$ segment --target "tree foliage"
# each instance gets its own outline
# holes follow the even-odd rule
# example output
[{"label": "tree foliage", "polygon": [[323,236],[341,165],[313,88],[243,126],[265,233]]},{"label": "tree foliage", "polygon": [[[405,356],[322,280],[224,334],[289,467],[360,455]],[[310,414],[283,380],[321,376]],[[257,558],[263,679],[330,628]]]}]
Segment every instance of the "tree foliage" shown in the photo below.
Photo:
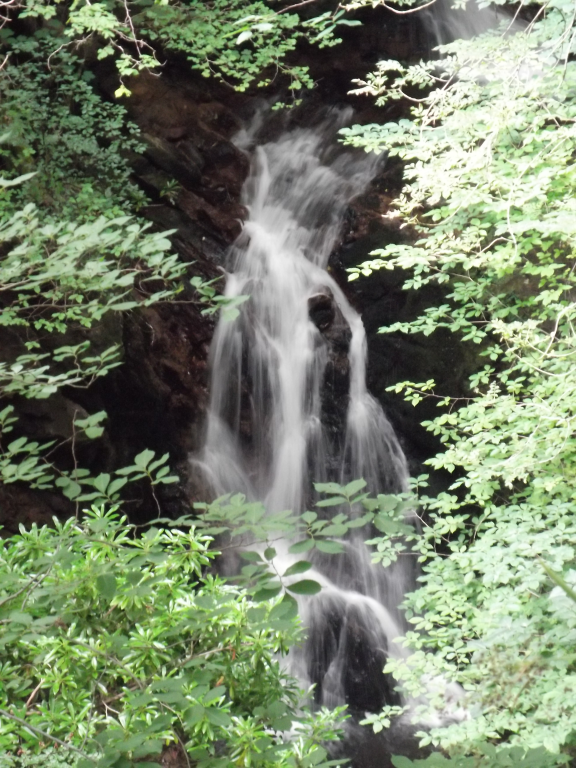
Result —
[{"label": "tree foliage", "polygon": [[8,0],[7,5],[18,10],[20,18],[33,18],[49,22],[44,28],[60,39],[54,48],[70,46],[87,49],[96,46],[98,59],[114,58],[121,80],[116,96],[130,95],[127,79],[144,70],[155,70],[162,66],[163,52],[183,52],[191,66],[207,77],[214,76],[227,82],[238,90],[244,90],[255,82],[266,86],[279,74],[286,76],[293,91],[314,86],[306,67],[290,63],[289,56],[299,41],[304,39],[323,47],[341,42],[334,34],[338,25],[357,25],[358,21],[347,19],[338,3],[334,3],[334,9],[309,19],[304,19],[290,10],[298,5],[261,0],[190,0],[186,2],[139,0],[104,2],[56,3],[49,0]]},{"label": "tree foliage", "polygon": [[299,635],[294,601],[266,602],[256,606],[244,590],[205,572],[216,553],[209,549],[210,537],[195,531],[190,524],[137,531],[113,509],[93,507],[78,520],[54,521],[53,527],[32,528],[0,543],[0,619],[3,629],[0,645],[0,749],[4,755],[23,750],[36,752],[48,744],[57,745],[80,766],[155,765],[166,744],[179,744],[196,766],[327,766],[326,751],[319,743],[332,735],[330,729],[338,713],[314,716],[298,713],[299,693],[295,682],[282,669],[280,658]]},{"label": "tree foliage", "polygon": [[[152,231],[137,215],[145,197],[131,182],[129,159],[143,149],[122,105],[105,101],[97,91],[91,67],[100,59],[114,58],[121,81],[117,96],[128,95],[128,78],[158,65],[165,51],[183,51],[193,68],[246,89],[267,68],[263,83],[282,72],[293,90],[312,84],[305,70],[286,63],[299,38],[316,39],[319,45],[335,43],[333,32],[343,13],[303,22],[262,2],[118,3],[62,3],[1,1],[0,42],[5,59],[0,67],[2,130],[0,138],[0,398],[0,483],[61,496],[75,514],[69,519],[0,539],[0,764],[4,767],[98,765],[102,768],[158,765],[169,746],[198,766],[308,767],[332,765],[323,742],[335,737],[340,713],[302,711],[298,683],[283,671],[282,657],[300,636],[295,595],[314,594],[319,588],[315,580],[302,578],[310,566],[296,557],[277,585],[269,570],[276,554],[270,542],[247,566],[241,583],[233,585],[212,573],[214,521],[225,510],[224,529],[242,513],[254,520],[265,515],[241,499],[198,510],[199,518],[182,520],[178,526],[164,518],[143,530],[127,523],[122,498],[132,483],[146,484],[161,516],[158,488],[178,481],[169,469],[169,457],[146,450],[135,456],[133,465],[98,473],[77,463],[76,442],[98,440],[103,435],[106,413],[75,413],[69,425],[72,437],[58,441],[30,439],[18,419],[19,398],[42,399],[90,385],[122,362],[122,348],[98,343],[98,335],[110,317],[171,300],[184,290],[208,312],[237,310],[171,252],[170,234]],[[310,545],[338,552],[339,544],[329,538],[328,522],[310,523]],[[54,459],[65,450],[71,454],[69,463]]]},{"label": "tree foliage", "polygon": [[[425,426],[440,438],[444,448],[429,464],[454,474],[448,492],[420,499],[425,528],[418,550],[423,565],[422,586],[406,600],[414,627],[407,640],[414,652],[406,664],[388,664],[409,690],[418,690],[426,676],[441,674],[464,685],[470,718],[422,738],[471,756],[488,743],[547,750],[554,755],[571,745],[576,726],[573,643],[576,614],[574,602],[551,576],[572,586],[576,553],[574,518],[575,424],[576,404],[574,302],[576,99],[575,29],[572,3],[554,0],[539,7],[530,22],[514,26],[510,20],[479,37],[441,47],[442,58],[410,67],[386,60],[355,91],[376,96],[378,103],[405,97],[413,101],[412,119],[381,125],[359,126],[343,131],[346,143],[401,157],[405,162],[405,189],[394,208],[414,233],[413,244],[387,246],[351,273],[353,279],[377,269],[407,269],[407,290],[434,283],[445,287],[445,300],[413,322],[385,327],[381,331],[429,335],[439,328],[448,329],[476,348],[479,360],[486,359],[469,381],[469,396],[454,403],[432,382],[403,382],[394,387],[416,405],[424,396],[437,398],[440,414]],[[493,756],[486,765],[503,765]]]},{"label": "tree foliage", "polygon": [[[199,768],[220,766],[322,768],[342,763],[328,759],[326,742],[337,737],[342,710],[311,712],[304,707],[297,681],[285,672],[281,659],[301,636],[296,597],[318,594],[320,586],[314,578],[301,578],[313,568],[308,560],[299,558],[314,549],[337,557],[347,532],[370,523],[398,537],[414,532],[402,522],[407,495],[367,497],[364,481],[316,486],[323,497],[316,507],[349,507],[331,520],[319,519],[317,512],[269,514],[261,503],[248,502],[243,496],[223,497],[210,504],[196,504],[196,513],[174,521],[160,516],[144,529],[129,524],[117,511],[124,485],[145,478],[152,487],[178,479],[168,474],[167,456],[156,458],[152,451],[143,451],[127,468],[93,477],[84,469],[55,482],[70,498],[92,507],[62,523],[55,519],[52,526],[33,527],[0,542],[0,745],[7,768],[35,765],[19,755],[49,759],[54,747],[67,765],[104,768],[157,765],[166,746],[175,745]],[[218,552],[212,546],[212,537],[225,535],[226,548],[241,548],[245,563],[234,585],[209,570]],[[293,540],[288,567],[286,552],[276,553],[277,541]],[[37,458],[38,445],[29,450]]]}]

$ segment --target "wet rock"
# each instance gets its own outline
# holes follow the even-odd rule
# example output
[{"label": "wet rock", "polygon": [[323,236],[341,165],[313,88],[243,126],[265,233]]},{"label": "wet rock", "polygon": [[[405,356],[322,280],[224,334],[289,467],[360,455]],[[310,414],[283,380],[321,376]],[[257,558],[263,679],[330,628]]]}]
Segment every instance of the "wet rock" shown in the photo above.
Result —
[{"label": "wet rock", "polygon": [[[327,356],[321,391],[322,410],[321,415],[322,424],[332,446],[334,457],[338,455],[345,439],[347,411],[349,399],[350,365],[348,354],[352,335],[351,330],[341,311],[335,301],[331,290],[326,286],[321,286],[308,298],[308,309],[310,318],[320,333],[320,339]],[[332,477],[330,456],[328,462],[328,472],[330,479],[337,480],[336,476]],[[334,462],[334,472],[336,472],[337,462],[335,457]]]},{"label": "wet rock", "polygon": [[[229,244],[233,243],[241,231],[243,208],[238,204],[226,206],[224,211],[222,206],[213,205],[207,198],[211,196],[205,192],[203,197],[187,189],[183,189],[178,196],[178,206],[192,221],[209,230],[218,232]],[[232,217],[231,212],[237,214]],[[225,189],[223,194],[227,196]]]},{"label": "wet rock", "polygon": [[[185,186],[193,187],[201,181],[204,162],[202,157],[189,142],[180,142],[176,146],[164,139],[148,134],[143,134],[147,144],[145,155],[152,163]],[[182,145],[187,151],[181,150]]]},{"label": "wet rock", "polygon": [[3,536],[17,534],[21,524],[28,527],[34,524],[39,526],[52,524],[53,516],[66,517],[74,514],[74,505],[58,494],[27,488],[23,484],[15,483],[14,484],[0,485],[0,528]]},{"label": "wet rock", "polygon": [[308,307],[309,315],[311,320],[321,332],[326,330],[333,324],[336,314],[336,310],[332,293],[328,290],[324,293],[318,293],[311,296],[308,300]]},{"label": "wet rock", "polygon": [[400,697],[395,688],[395,682],[391,675],[382,673],[387,660],[388,642],[383,632],[376,625],[367,623],[366,618],[356,607],[352,606],[347,611],[346,621],[344,686],[347,704],[351,710],[363,712],[379,712],[384,705],[400,705]]},{"label": "wet rock", "polygon": [[382,404],[398,435],[411,466],[412,475],[423,471],[422,462],[442,448],[438,440],[421,426],[421,422],[438,416],[435,399],[425,399],[415,407],[404,401],[403,396],[387,390],[391,385],[406,380],[417,381],[436,380],[442,394],[457,397],[467,396],[467,378],[478,364],[478,347],[462,343],[453,334],[441,329],[428,337],[398,333],[380,333],[380,329],[398,322],[408,322],[423,313],[427,307],[445,302],[446,291],[442,286],[430,285],[418,291],[402,289],[408,274],[400,270],[381,270],[349,282],[347,269],[368,260],[372,251],[390,244],[401,244],[413,241],[415,235],[409,228],[403,227],[400,219],[389,215],[389,206],[402,181],[398,168],[385,167],[373,183],[371,192],[353,201],[347,220],[348,228],[344,235],[341,247],[331,255],[329,270],[361,316],[367,333],[368,357],[367,382],[369,390]]},{"label": "wet rock", "polygon": [[338,746],[333,747],[330,751],[331,757],[340,759],[347,758],[351,768],[394,768],[392,761],[392,756],[404,756],[413,760],[424,759],[431,752],[430,748],[419,748],[419,740],[414,734],[421,729],[400,720],[393,721],[391,727],[375,734],[371,726],[362,726],[358,723],[363,719],[363,715],[353,714],[345,728],[345,736]]},{"label": "wet rock", "polygon": [[333,706],[346,703],[352,712],[379,712],[385,704],[395,705],[400,703],[400,698],[395,688],[395,680],[389,675],[383,674],[388,652],[388,641],[381,627],[368,612],[339,595],[330,595],[316,598],[308,616],[308,637],[305,654],[308,661],[307,674],[311,682],[315,684],[315,700]]},{"label": "wet rock", "polygon": [[[239,202],[240,192],[249,169],[247,156],[230,141],[242,125],[236,114],[247,98],[234,93],[219,94],[219,85],[211,82],[208,88],[205,81],[189,71],[172,70],[168,66],[160,77],[143,73],[130,84],[132,93],[126,104],[129,114],[141,129],[146,148],[144,157],[134,157],[133,167],[136,179],[148,194],[168,202],[197,226],[230,243],[239,233],[244,211]],[[103,86],[111,95],[116,87],[113,73],[101,78]]]}]

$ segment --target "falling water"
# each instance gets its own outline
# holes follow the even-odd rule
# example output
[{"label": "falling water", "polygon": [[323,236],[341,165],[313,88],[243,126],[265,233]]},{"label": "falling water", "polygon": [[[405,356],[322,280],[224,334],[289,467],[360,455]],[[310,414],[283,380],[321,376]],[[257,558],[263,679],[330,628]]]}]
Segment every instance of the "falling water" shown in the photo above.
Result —
[{"label": "falling water", "polygon": [[[424,8],[421,12],[429,42],[431,48],[440,47],[457,41],[474,39],[487,34],[503,37],[511,37],[525,29],[527,23],[516,16],[512,17],[501,5],[484,5],[472,0],[466,0],[463,4],[458,0],[436,0],[431,6]],[[482,49],[476,42],[474,48],[474,64],[459,68],[458,77],[481,81],[499,79],[506,73],[499,71],[498,61],[483,61]],[[534,73],[533,64],[526,62],[520,69],[519,75],[523,78],[529,77]]]},{"label": "falling water", "polygon": [[433,45],[442,45],[456,40],[473,38],[499,26],[502,21],[510,18],[499,7],[489,6],[480,8],[474,0],[469,0],[464,7],[454,8],[455,0],[437,0],[432,6],[421,12],[426,20],[426,27],[432,38]]},{"label": "falling water", "polygon": [[[269,511],[304,510],[313,500],[313,482],[365,478],[372,493],[404,491],[407,486],[407,463],[393,430],[382,409],[366,388],[366,338],[362,321],[327,270],[328,259],[339,238],[348,202],[365,190],[381,162],[373,155],[344,153],[336,148],[335,133],[343,116],[334,114],[319,129],[295,129],[253,151],[252,170],[244,188],[243,201],[249,213],[243,231],[228,255],[227,297],[249,296],[235,321],[219,321],[211,349],[211,399],[204,452],[198,461],[216,493],[241,492],[249,499],[262,501]],[[401,635],[398,606],[413,577],[404,564],[387,569],[372,565],[361,532],[345,543],[345,552],[340,556],[317,555],[314,576],[323,586],[320,595],[305,600],[302,609],[309,631],[306,647],[292,658],[293,670],[306,682],[316,683],[316,700],[329,705],[349,703],[359,709],[373,709],[400,699],[382,673],[386,655],[404,655],[402,647],[393,641]],[[289,564],[288,543],[278,555]]]}]

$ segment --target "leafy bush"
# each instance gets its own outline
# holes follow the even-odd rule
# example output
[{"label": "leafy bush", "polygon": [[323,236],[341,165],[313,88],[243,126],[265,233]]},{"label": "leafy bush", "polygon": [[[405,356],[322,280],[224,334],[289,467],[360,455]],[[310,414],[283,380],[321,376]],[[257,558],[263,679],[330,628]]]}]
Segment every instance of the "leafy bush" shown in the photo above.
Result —
[{"label": "leafy bush", "polygon": [[518,745],[525,750],[543,748],[554,754],[570,746],[576,727],[573,648],[575,621],[574,605],[551,580],[550,572],[572,585],[576,550],[574,476],[576,464],[575,419],[576,407],[574,269],[576,218],[574,211],[576,132],[574,18],[564,0],[554,0],[541,8],[533,22],[514,34],[504,35],[502,29],[443,47],[441,60],[409,67],[386,61],[358,89],[376,95],[380,103],[424,88],[412,119],[384,125],[358,126],[344,132],[346,143],[398,155],[405,160],[406,189],[394,206],[415,235],[412,244],[387,246],[353,272],[352,278],[382,268],[408,270],[407,290],[435,282],[446,287],[446,299],[412,323],[396,324],[381,331],[428,334],[445,327],[476,347],[486,362],[470,379],[469,396],[456,402],[438,392],[434,382],[403,382],[394,387],[416,405],[424,397],[436,397],[441,414],[425,426],[439,437],[445,449],[428,463],[455,475],[449,491],[433,498],[421,496],[425,525],[418,551],[424,564],[421,588],[407,600],[415,630],[407,636],[414,653],[406,664],[388,664],[411,691],[421,689],[423,680],[440,673],[463,684],[472,718],[422,737],[472,756],[486,742]]},{"label": "leafy bush", "polygon": [[[239,90],[245,90],[255,79],[260,78],[262,70],[272,65],[276,72],[283,72],[290,76],[292,88],[311,87],[312,83],[306,68],[290,66],[285,63],[286,55],[295,48],[298,38],[303,36],[303,29],[298,29],[300,20],[296,14],[276,14],[263,2],[247,2],[243,0],[218,0],[210,4],[200,0],[170,5],[151,5],[135,17],[149,40],[156,41],[168,49],[184,52],[192,66],[206,77],[213,75],[226,80]],[[261,85],[266,85],[269,79],[259,81]]]},{"label": "leafy bush", "polygon": [[330,765],[320,741],[332,735],[332,718],[325,713],[314,718],[297,712],[298,686],[282,670],[280,657],[299,634],[292,600],[254,605],[243,590],[206,571],[215,554],[209,548],[210,538],[189,527],[150,528],[140,532],[113,509],[92,507],[81,520],[55,521],[53,527],[34,527],[0,543],[0,620],[4,628],[0,642],[0,750],[8,755],[23,748],[39,755],[52,742],[80,757],[79,765],[122,766],[153,764],[165,744],[179,744],[198,766],[297,766]]},{"label": "leafy bush", "polygon": [[[122,82],[116,93],[118,97],[130,95],[127,78],[147,69],[154,69],[160,65],[156,49],[183,52],[192,67],[207,77],[213,76],[227,82],[238,90],[243,91],[253,84],[267,85],[280,74],[286,76],[292,91],[314,86],[306,67],[291,64],[288,60],[289,54],[294,51],[299,40],[305,39],[321,47],[338,44],[340,40],[333,35],[337,27],[359,25],[358,21],[345,18],[341,7],[304,21],[295,13],[286,13],[262,0],[190,0],[186,2],[154,3],[149,0],[137,0],[129,3],[117,2],[73,3],[58,12],[60,19],[66,15],[65,46],[78,39],[83,44],[96,41],[98,59],[114,57]],[[57,15],[57,5],[49,1],[24,2],[19,16],[52,19]]]},{"label": "leafy bush", "polygon": [[475,757],[458,757],[448,758],[439,753],[433,753],[425,759],[421,759],[413,761],[405,757],[392,757],[393,768],[553,768],[566,763],[565,759],[552,755],[542,748],[526,751],[520,747],[506,748],[497,750],[489,744],[482,749],[483,754]]},{"label": "leafy bush", "polygon": [[[74,346],[58,346],[58,336],[74,329],[89,329],[108,312],[118,312],[158,302],[174,295],[174,285],[187,266],[178,262],[176,255],[169,255],[170,242],[164,234],[145,232],[148,228],[125,216],[110,220],[103,217],[84,224],[63,221],[42,224],[36,208],[30,203],[0,226],[0,242],[5,244],[4,256],[0,259],[1,326],[28,332],[27,353],[0,363],[0,385],[5,393],[18,393],[27,397],[44,398],[66,385],[78,385],[103,374],[118,363],[118,347],[111,347],[94,356],[88,354],[90,338]],[[48,350],[42,348],[49,333]]]},{"label": "leafy bush", "polygon": [[4,136],[0,149],[0,163],[9,178],[26,173],[35,174],[27,182],[4,190],[0,211],[11,213],[32,202],[41,207],[43,218],[56,215],[59,219],[94,218],[102,215],[114,218],[141,204],[144,198],[129,178],[128,156],[143,149],[138,139],[139,129],[127,119],[123,106],[104,102],[92,87],[93,76],[81,58],[64,46],[67,40],[42,30],[30,37],[16,36],[9,27],[0,32],[5,53],[9,58],[0,76]]},{"label": "leafy bush", "polygon": [[42,750],[41,755],[31,753],[26,750],[20,750],[18,754],[8,754],[0,755],[0,768],[73,768],[79,760],[66,749],[58,748],[48,747]]}]

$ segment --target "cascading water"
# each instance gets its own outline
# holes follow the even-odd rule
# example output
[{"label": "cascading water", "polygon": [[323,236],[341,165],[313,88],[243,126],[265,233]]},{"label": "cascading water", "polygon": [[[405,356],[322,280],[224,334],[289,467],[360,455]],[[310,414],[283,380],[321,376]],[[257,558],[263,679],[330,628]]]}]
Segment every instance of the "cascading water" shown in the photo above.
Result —
[{"label": "cascading water", "polygon": [[[422,17],[425,21],[425,28],[429,37],[431,47],[442,46],[460,40],[470,40],[489,32],[503,36],[515,35],[526,27],[526,23],[516,17],[512,18],[500,5],[481,6],[474,0],[467,0],[463,6],[458,5],[457,0],[435,0],[434,4],[421,10]],[[476,62],[473,70],[466,73],[469,78],[470,74],[476,79],[495,79],[501,75],[493,64],[487,67]]]},{"label": "cascading water", "polygon": [[[347,155],[334,149],[334,127],[339,118],[334,114],[320,129],[293,129],[278,140],[255,148],[251,174],[244,187],[244,201],[249,213],[242,233],[228,255],[227,297],[249,296],[235,321],[219,321],[211,351],[211,396],[205,448],[198,461],[217,495],[241,491],[248,499],[262,501],[270,511],[303,510],[312,499],[313,481],[346,481],[364,477],[371,493],[403,491],[407,485],[407,462],[383,410],[365,388],[366,342],[362,321],[326,269],[328,258],[337,241],[348,202],[364,190],[376,172],[379,161],[374,155]],[[357,532],[340,556],[318,556],[314,576],[324,587],[318,596],[305,599],[302,609],[308,628],[308,643],[292,658],[292,669],[306,682],[316,683],[316,700],[328,705],[348,703],[358,709],[378,709],[382,704],[398,702],[398,695],[382,673],[385,657],[405,654],[395,639],[402,635],[398,605],[414,577],[404,562],[387,569],[372,564],[361,534]],[[288,542],[278,556],[289,563]]]},{"label": "cascading water", "polygon": [[501,22],[510,18],[502,12],[501,8],[491,6],[479,8],[475,0],[470,0],[464,8],[454,8],[455,0],[436,0],[433,6],[422,11],[423,15],[426,20],[426,27],[432,37],[432,44],[441,45],[460,39],[469,39],[475,37],[499,26]]}]

